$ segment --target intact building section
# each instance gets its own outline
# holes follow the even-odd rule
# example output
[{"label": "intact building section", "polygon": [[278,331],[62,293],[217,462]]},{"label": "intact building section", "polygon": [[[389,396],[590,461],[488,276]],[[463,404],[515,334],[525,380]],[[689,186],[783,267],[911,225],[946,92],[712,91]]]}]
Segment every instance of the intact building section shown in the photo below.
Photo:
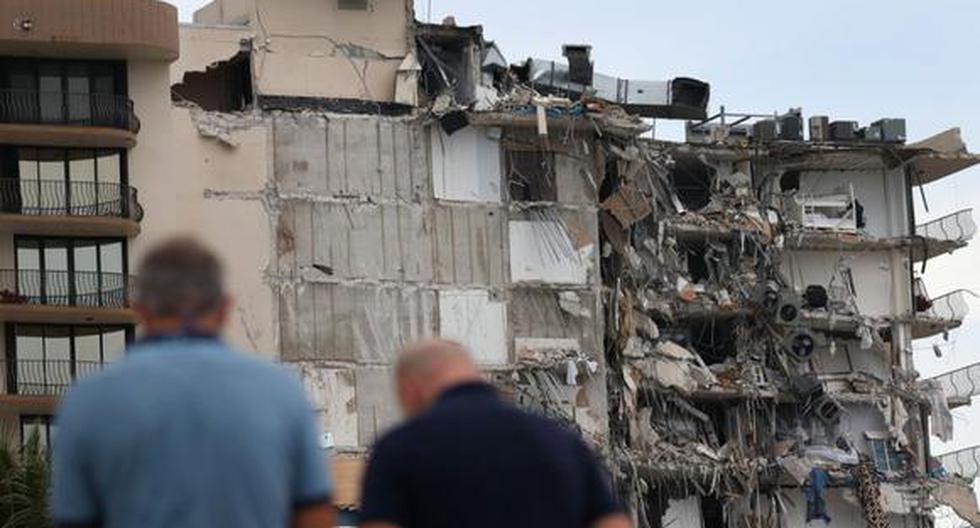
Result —
[{"label": "intact building section", "polygon": [[131,267],[141,252],[143,234],[154,231],[154,221],[170,212],[157,206],[154,185],[167,175],[160,161],[161,145],[170,144],[168,65],[178,56],[177,9],[160,1],[144,0],[123,3],[100,0],[69,1],[43,0],[35,2],[5,2],[0,8],[0,216],[0,416],[0,440],[18,445],[36,435],[45,447],[55,438],[57,427],[53,417],[59,399],[77,379],[94,374],[121,358],[128,343],[134,339],[136,318],[131,306]]}]

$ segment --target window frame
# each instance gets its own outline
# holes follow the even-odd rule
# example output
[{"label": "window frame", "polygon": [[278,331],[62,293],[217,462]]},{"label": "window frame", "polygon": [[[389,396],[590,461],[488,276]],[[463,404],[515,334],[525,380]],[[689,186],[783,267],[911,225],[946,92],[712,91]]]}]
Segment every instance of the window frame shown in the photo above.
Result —
[{"label": "window frame", "polygon": [[43,435],[40,436],[40,447],[44,450],[50,450],[52,443],[52,431],[57,429],[57,425],[54,416],[49,414],[23,414],[19,416],[19,433],[21,450],[26,448],[28,439],[25,428],[34,421],[40,422],[39,424],[43,429]]},{"label": "window frame", "polygon": [[79,242],[95,242],[96,252],[96,278],[98,282],[99,301],[98,306],[103,307],[107,304],[103,298],[105,274],[114,272],[105,272],[103,267],[101,246],[109,244],[120,243],[121,247],[121,272],[125,288],[128,281],[129,268],[128,257],[128,239],[121,237],[68,237],[24,235],[14,235],[14,266],[17,277],[17,292],[21,293],[19,278],[21,271],[34,271],[21,269],[20,254],[21,243],[25,241],[32,241],[38,243],[39,265],[39,296],[43,299],[42,304],[47,304],[48,291],[45,284],[47,272],[60,270],[48,270],[45,261],[45,243],[54,241],[65,242],[67,265],[69,306],[78,306],[77,277],[78,270],[75,264],[75,250]]},{"label": "window frame", "polygon": [[[14,395],[21,394],[18,367],[20,361],[17,347],[18,327],[27,327],[40,329],[42,342],[42,365],[48,364],[46,340],[48,331],[52,329],[67,330],[69,347],[69,369],[72,383],[76,382],[79,374],[78,369],[79,362],[77,340],[80,336],[79,329],[95,329],[99,338],[99,365],[103,366],[114,361],[106,359],[106,345],[105,338],[108,334],[122,330],[125,336],[125,345],[122,354],[135,340],[135,326],[127,324],[87,324],[69,325],[9,322],[5,324],[7,373],[6,385],[8,394]],[[45,370],[44,379],[44,387],[57,387],[57,384],[48,384],[48,377]]]},{"label": "window frame", "polygon": [[[25,76],[33,75],[33,89],[24,91],[32,92],[37,114],[31,120],[39,123],[60,124],[73,124],[92,125],[96,124],[98,112],[92,103],[92,94],[109,95],[128,98],[127,62],[119,60],[51,59],[45,58],[29,58],[13,56],[0,56],[0,90],[14,90],[12,79],[14,74]],[[77,69],[83,70],[87,81],[89,104],[87,118],[76,122],[71,117],[71,93],[69,89],[69,79]],[[50,92],[41,90],[41,79],[43,70],[55,71],[61,88],[59,92],[49,91],[61,94],[58,119],[46,119],[44,109],[48,106],[42,103],[42,94]],[[102,91],[96,91],[99,86],[97,80],[105,79],[107,75],[112,79],[112,93],[106,94]],[[44,74],[48,77],[52,77],[56,74]]]},{"label": "window frame", "polygon": [[[102,183],[118,185],[120,205],[119,214],[122,218],[128,218],[131,214],[128,192],[129,186],[128,153],[126,149],[116,148],[71,148],[5,144],[0,146],[0,180],[17,180],[22,186],[26,182],[36,183],[37,189],[38,203],[35,207],[39,210],[44,210],[40,198],[42,194],[42,182],[59,180],[40,178],[41,151],[59,152],[63,164],[65,193],[64,212],[65,216],[115,216],[110,214],[101,214],[101,188]],[[80,180],[81,183],[91,183],[95,190],[95,204],[72,204],[72,187],[75,182],[72,178],[71,162],[79,159],[92,160],[94,180]],[[118,156],[119,162],[118,180],[103,182],[99,176],[99,158]],[[2,203],[3,212],[22,213],[25,208],[23,196],[19,195],[13,204]],[[21,163],[31,161],[36,165],[37,178],[24,178],[21,172]],[[77,208],[93,205],[97,208],[95,215],[76,214],[72,212]],[[22,151],[33,151],[34,155],[33,160],[21,160]],[[89,154],[81,158],[72,154]]]}]

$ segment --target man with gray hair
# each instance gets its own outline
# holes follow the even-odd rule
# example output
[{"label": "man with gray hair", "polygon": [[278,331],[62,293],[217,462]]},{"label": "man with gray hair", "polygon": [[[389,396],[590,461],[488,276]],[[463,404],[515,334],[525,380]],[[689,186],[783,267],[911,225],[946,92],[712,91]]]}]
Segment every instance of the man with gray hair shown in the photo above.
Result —
[{"label": "man with gray hair", "polygon": [[546,419],[519,410],[501,400],[492,387],[486,383],[463,345],[449,340],[429,340],[408,347],[401,356],[396,369],[397,396],[409,420],[376,442],[366,475],[360,515],[362,528],[553,528],[630,528],[631,523],[612,494],[609,484],[596,457],[576,434]]},{"label": "man with gray hair", "polygon": [[313,412],[298,381],[284,369],[232,350],[218,338],[227,321],[231,302],[224,290],[221,264],[210,250],[192,239],[174,238],[148,251],[138,271],[135,305],[145,337],[128,350],[127,357],[100,374],[80,381],[68,394],[58,414],[59,434],[54,442],[53,517],[58,526],[154,527],[332,527],[335,514],[330,503],[332,487]]}]

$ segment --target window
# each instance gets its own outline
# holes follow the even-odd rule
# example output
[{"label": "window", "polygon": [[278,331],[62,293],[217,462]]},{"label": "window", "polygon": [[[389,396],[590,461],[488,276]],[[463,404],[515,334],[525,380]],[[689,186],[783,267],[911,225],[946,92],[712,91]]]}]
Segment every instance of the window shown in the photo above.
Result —
[{"label": "window", "polygon": [[113,149],[73,149],[17,148],[9,147],[0,150],[0,205],[4,212],[37,215],[128,216],[130,203],[126,181],[124,151]]},{"label": "window", "polygon": [[555,156],[553,152],[538,150],[508,149],[506,153],[506,168],[510,192],[511,201],[557,201],[557,194],[555,172]]},{"label": "window", "polygon": [[57,427],[52,416],[48,415],[22,415],[20,418],[20,431],[21,445],[26,446],[31,439],[36,435],[41,448],[46,450],[52,445],[56,435]]},{"label": "window", "polygon": [[901,455],[893,446],[893,439],[885,433],[866,432],[865,435],[877,470],[884,473],[893,472],[899,472],[903,470],[904,464]]},{"label": "window", "polygon": [[116,361],[121,358],[128,343],[132,341],[133,329],[129,326],[114,326],[82,325],[74,326],[52,325],[8,324],[8,377],[7,384],[11,393],[30,395],[61,395],[76,379],[99,372],[105,364]]},{"label": "window", "polygon": [[126,64],[120,61],[46,60],[0,58],[0,90],[7,93],[5,108],[0,108],[0,120],[11,122],[34,122],[60,124],[111,126],[129,125],[128,105],[117,97],[126,95]]},{"label": "window", "polygon": [[17,295],[24,303],[75,306],[125,307],[128,299],[128,284],[125,239],[73,239],[17,236],[15,240],[16,252]]},{"label": "window", "polygon": [[702,209],[710,203],[715,176],[715,170],[696,158],[688,157],[678,157],[669,173],[669,180],[680,203],[686,210],[697,211]]}]

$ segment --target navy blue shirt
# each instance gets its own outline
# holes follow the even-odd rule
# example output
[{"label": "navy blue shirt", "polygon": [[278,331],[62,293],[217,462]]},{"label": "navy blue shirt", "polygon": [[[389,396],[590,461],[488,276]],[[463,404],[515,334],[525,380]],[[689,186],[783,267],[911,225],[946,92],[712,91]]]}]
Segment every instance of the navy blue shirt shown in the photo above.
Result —
[{"label": "navy blue shirt", "polygon": [[376,443],[367,472],[361,510],[361,522],[387,522],[406,528],[501,528],[586,528],[603,516],[620,511],[599,463],[578,435],[549,420],[519,410],[500,400],[493,388],[481,383],[459,386],[445,393],[429,411],[390,432]]},{"label": "navy blue shirt", "polygon": [[80,381],[67,396],[58,415],[59,431],[54,443],[53,514],[56,523],[130,528],[197,527],[273,528],[290,526],[294,509],[329,500],[332,488],[313,413],[297,378],[283,368],[233,351],[216,338],[186,338],[158,339],[132,347],[126,358],[97,375]]}]

